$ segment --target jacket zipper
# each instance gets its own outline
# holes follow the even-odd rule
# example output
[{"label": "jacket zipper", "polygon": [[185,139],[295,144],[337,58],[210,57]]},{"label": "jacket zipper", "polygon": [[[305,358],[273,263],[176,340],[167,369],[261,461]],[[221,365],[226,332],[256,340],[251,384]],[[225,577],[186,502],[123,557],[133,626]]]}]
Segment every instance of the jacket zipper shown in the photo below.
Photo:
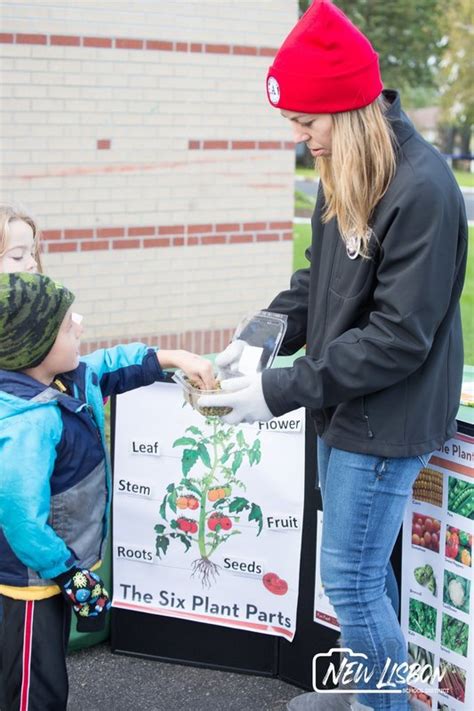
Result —
[{"label": "jacket zipper", "polygon": [[366,409],[366,402],[365,397],[366,396],[362,397],[363,411],[363,416],[366,423],[367,431],[367,435],[369,439],[375,438],[372,430],[371,429],[369,418]]},{"label": "jacket zipper", "polygon": [[93,427],[98,440],[102,447],[103,449],[103,445],[100,430],[98,425],[97,424],[93,409],[89,404],[86,404],[86,410],[93,424]]}]

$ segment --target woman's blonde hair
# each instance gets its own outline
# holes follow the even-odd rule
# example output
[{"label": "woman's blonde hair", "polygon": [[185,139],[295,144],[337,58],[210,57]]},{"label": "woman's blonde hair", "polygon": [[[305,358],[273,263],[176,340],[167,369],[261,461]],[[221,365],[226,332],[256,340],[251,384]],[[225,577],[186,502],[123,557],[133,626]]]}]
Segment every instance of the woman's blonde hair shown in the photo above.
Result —
[{"label": "woman's blonde hair", "polygon": [[374,209],[387,190],[396,170],[396,139],[384,113],[387,106],[382,96],[375,101],[362,109],[332,114],[332,149],[330,157],[321,156],[316,159],[316,166],[319,171],[325,198],[325,206],[322,219],[325,224],[335,216],[341,234],[349,249],[353,250],[355,245],[359,253],[366,258],[369,254],[369,243],[372,232],[370,224]]},{"label": "woman's blonde hair", "polygon": [[0,258],[4,254],[7,248],[9,235],[9,226],[11,222],[18,220],[24,221],[32,228],[34,243],[34,257],[37,264],[37,268],[39,273],[43,272],[40,253],[40,231],[37,222],[31,214],[21,206],[12,204],[0,204]]}]

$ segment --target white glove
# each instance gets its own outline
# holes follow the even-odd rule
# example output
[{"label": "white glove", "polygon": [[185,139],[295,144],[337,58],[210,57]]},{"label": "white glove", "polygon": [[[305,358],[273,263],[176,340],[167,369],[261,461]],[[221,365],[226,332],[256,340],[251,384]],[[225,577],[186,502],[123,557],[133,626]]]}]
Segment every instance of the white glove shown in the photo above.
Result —
[{"label": "white glove", "polygon": [[233,411],[220,419],[230,425],[246,422],[251,424],[257,421],[270,421],[274,416],[268,407],[264,397],[262,385],[262,373],[253,375],[229,379],[221,382],[221,386],[225,394],[207,395],[200,397],[197,403],[199,407],[231,407]]},{"label": "white glove", "polygon": [[217,370],[217,375],[219,380],[225,380],[232,373],[237,372],[240,359],[246,343],[242,340],[234,340],[223,351],[216,356],[215,363]]}]

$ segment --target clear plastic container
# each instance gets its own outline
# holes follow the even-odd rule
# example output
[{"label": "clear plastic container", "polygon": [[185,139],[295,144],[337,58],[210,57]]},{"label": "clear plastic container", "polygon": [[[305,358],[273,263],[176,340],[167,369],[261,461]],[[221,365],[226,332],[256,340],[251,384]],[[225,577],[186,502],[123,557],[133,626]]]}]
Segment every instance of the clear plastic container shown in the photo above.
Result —
[{"label": "clear plastic container", "polygon": [[243,342],[243,348],[238,363],[233,364],[229,377],[237,375],[248,375],[265,370],[271,366],[278,352],[287,328],[287,316],[267,311],[260,311],[244,317],[237,327],[232,340]]},{"label": "clear plastic container", "polygon": [[173,380],[182,386],[184,398],[193,408],[205,417],[219,417],[228,414],[233,410],[229,407],[199,407],[198,402],[199,398],[205,395],[214,395],[225,394],[221,389],[203,390],[196,388],[183,371],[177,370],[173,376]]},{"label": "clear plastic container", "polygon": [[[237,361],[233,362],[229,368],[219,369],[219,374],[215,373],[215,377],[221,379],[233,378],[260,372],[271,366],[279,349],[287,328],[287,316],[266,311],[260,311],[254,314],[244,317],[237,327],[232,340],[241,342],[241,350]],[[198,406],[198,399],[205,395],[219,395],[225,393],[220,388],[211,390],[201,390],[194,385],[182,370],[177,370],[173,376],[173,380],[182,386],[185,400],[196,410],[205,417],[219,417],[230,413],[232,408],[225,406],[202,407]]]}]

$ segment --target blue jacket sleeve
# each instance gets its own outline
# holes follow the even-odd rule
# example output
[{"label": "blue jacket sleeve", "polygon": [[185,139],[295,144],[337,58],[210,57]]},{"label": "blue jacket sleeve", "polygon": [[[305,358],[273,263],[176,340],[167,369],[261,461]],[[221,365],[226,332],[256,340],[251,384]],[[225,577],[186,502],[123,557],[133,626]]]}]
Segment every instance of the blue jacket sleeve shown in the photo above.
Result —
[{"label": "blue jacket sleeve", "polygon": [[48,524],[51,497],[50,480],[56,457],[56,447],[62,434],[62,423],[58,408],[50,406],[39,406],[32,411],[11,417],[4,421],[0,427],[0,457],[2,473],[0,479],[0,524],[6,539],[18,559],[26,566],[34,570],[43,578],[49,579],[69,569],[74,563],[75,559],[66,544]]},{"label": "blue jacket sleeve", "polygon": [[107,349],[100,349],[82,358],[83,362],[95,372],[99,379],[100,388],[104,396],[126,392],[141,387],[149,385],[156,381],[164,379],[164,374],[160,366],[157,356],[157,349],[150,348],[143,344],[137,343],[126,344]]}]

